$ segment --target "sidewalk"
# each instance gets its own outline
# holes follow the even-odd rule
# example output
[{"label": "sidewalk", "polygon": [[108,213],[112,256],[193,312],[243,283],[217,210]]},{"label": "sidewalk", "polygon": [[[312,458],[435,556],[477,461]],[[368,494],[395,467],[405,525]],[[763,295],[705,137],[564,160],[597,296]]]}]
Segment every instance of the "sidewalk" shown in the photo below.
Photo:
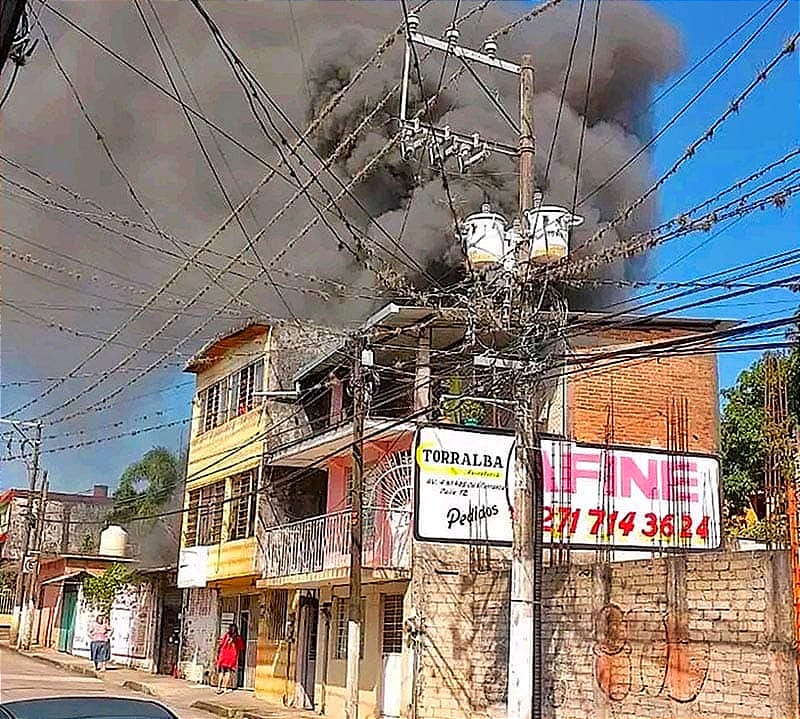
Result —
[{"label": "sidewalk", "polygon": [[155,675],[110,664],[106,672],[96,672],[90,661],[71,655],[44,648],[35,648],[29,651],[11,649],[28,657],[76,673],[95,677],[111,685],[138,692],[183,708],[194,708],[222,717],[234,719],[319,719],[319,715],[311,711],[284,707],[255,698],[250,691],[239,690],[229,694],[217,695],[214,687],[192,684],[186,681],[163,675]]}]

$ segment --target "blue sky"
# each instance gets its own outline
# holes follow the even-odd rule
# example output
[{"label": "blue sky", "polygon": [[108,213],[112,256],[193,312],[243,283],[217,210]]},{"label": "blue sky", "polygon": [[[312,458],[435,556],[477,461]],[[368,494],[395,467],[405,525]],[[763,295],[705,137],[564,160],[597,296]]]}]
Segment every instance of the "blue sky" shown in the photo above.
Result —
[{"label": "blue sky", "polygon": [[[798,145],[800,93],[800,52],[782,61],[768,78],[700,151],[665,186],[659,197],[663,218],[672,217],[782,156]],[[694,234],[667,244],[659,251],[655,270],[677,264],[659,273],[656,279],[682,281],[743,264],[799,246],[800,208],[791,202],[782,212],[774,209],[752,214],[709,241],[708,235]],[[797,30],[800,3],[792,0],[700,100],[656,143],[654,156],[655,172],[659,176],[694,142],[779,50],[788,37]],[[656,0],[650,3],[682,31],[688,68],[753,13],[764,3],[745,0]],[[713,76],[777,5],[776,1],[673,91],[655,106],[655,127],[660,128]],[[742,319],[785,316],[800,302],[800,295],[777,289],[687,311],[687,314]],[[758,352],[720,355],[720,387],[733,384],[739,372],[757,358]],[[779,275],[763,275],[760,280],[774,279]],[[686,259],[682,257],[696,248]]]},{"label": "blue sky", "polygon": [[[660,214],[665,220],[702,201],[760,167],[774,161],[798,145],[798,108],[800,101],[800,52],[784,61],[700,151],[663,188],[660,194]],[[665,244],[658,252],[650,275],[659,280],[684,281],[796,247],[800,222],[800,208],[791,202],[782,212],[774,209],[751,215],[714,237],[699,233]],[[777,52],[790,34],[797,30],[800,2],[792,0],[735,63],[655,145],[653,158],[655,176],[659,176],[694,142]],[[87,491],[93,483],[115,484],[122,470],[157,443],[178,450],[185,427],[178,427],[46,456],[58,487],[72,491]],[[681,30],[689,67],[762,5],[762,0],[653,0],[649,3]],[[142,390],[125,399],[135,417],[149,416],[149,422],[137,422],[137,427],[166,422],[187,416],[192,396],[192,375],[164,379],[164,391]],[[655,129],[660,129],[723,64],[777,4],[777,0],[725,46],[655,105]],[[685,314],[736,319],[766,318],[789,314],[800,298],[785,290],[774,290],[689,310]],[[739,372],[758,356],[754,352],[720,355],[720,386],[731,386]],[[107,427],[100,416],[84,435],[48,440],[49,446],[65,445],[91,437],[125,432],[129,427]],[[0,487],[24,484],[24,471],[18,463],[0,463]],[[17,404],[27,396],[15,392],[9,406]],[[690,301],[708,295],[691,295]],[[649,310],[666,309],[666,304]]]}]

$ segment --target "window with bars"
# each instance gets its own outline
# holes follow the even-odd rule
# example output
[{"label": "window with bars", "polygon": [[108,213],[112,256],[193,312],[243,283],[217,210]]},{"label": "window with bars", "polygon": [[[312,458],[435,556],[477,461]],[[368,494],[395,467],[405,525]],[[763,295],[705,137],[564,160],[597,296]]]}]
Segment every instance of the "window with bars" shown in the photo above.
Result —
[{"label": "window with bars", "polygon": [[221,380],[202,391],[200,395],[202,411],[201,424],[201,431],[206,432],[220,425],[226,420],[227,400],[227,380]]},{"label": "window with bars", "polygon": [[[348,630],[349,608],[349,597],[336,597],[335,601],[336,611],[336,636],[335,651],[334,658],[343,660],[347,658]],[[362,620],[361,625],[362,629],[360,639],[360,659],[363,659],[364,655],[366,620],[365,622],[366,608],[366,601],[363,596],[361,599],[361,616]]]},{"label": "window with bars", "polygon": [[402,653],[403,639],[403,595],[398,594],[396,595],[382,595],[382,654],[393,654]]},{"label": "window with bars", "polygon": [[225,481],[224,480],[190,491],[185,527],[185,547],[218,544],[222,538],[223,505],[225,494]]},{"label": "window with bars", "polygon": [[231,416],[239,416],[253,409],[257,403],[256,393],[262,391],[263,373],[263,361],[259,360],[233,374],[231,378],[233,400],[231,410]]},{"label": "window with bars", "polygon": [[266,611],[265,615],[266,627],[265,633],[267,641],[275,642],[282,641],[286,638],[286,625],[288,613],[288,603],[289,591],[281,589],[279,590],[273,590],[268,593],[266,600]]},{"label": "window with bars", "polygon": [[256,472],[252,470],[235,476],[231,478],[231,503],[229,540],[241,539],[253,536],[254,532],[257,503],[256,491]]}]

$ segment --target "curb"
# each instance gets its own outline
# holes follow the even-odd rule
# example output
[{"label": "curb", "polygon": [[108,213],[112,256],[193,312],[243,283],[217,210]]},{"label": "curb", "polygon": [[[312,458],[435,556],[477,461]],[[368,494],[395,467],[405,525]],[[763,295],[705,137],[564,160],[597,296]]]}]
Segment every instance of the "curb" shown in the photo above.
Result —
[{"label": "curb", "polygon": [[138,681],[128,680],[124,680],[121,685],[122,687],[156,698],[160,695],[148,685]]},{"label": "curb", "polygon": [[229,708],[215,703],[202,700],[199,700],[192,703],[191,707],[222,717],[229,719],[238,719],[242,716],[242,712],[239,710]]},{"label": "curb", "polygon": [[198,700],[191,705],[191,707],[228,719],[276,719],[277,715],[273,714],[269,715],[250,710],[227,707],[216,703],[202,700]]},{"label": "curb", "polygon": [[21,656],[69,671],[86,676],[91,676],[100,679],[99,672],[85,666],[63,662],[57,660],[49,657],[12,648],[13,651]]}]

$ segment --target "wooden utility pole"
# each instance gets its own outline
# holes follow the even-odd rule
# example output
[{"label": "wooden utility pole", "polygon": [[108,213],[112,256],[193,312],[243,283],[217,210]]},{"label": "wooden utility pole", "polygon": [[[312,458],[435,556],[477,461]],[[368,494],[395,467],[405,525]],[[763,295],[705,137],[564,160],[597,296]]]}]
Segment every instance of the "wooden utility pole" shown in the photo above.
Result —
[{"label": "wooden utility pole", "polygon": [[364,386],[364,378],[362,362],[362,354],[364,350],[364,340],[360,336],[356,343],[352,382],[353,394],[352,449],[352,484],[350,492],[351,511],[350,532],[350,577],[349,598],[345,719],[358,719],[359,709],[359,678],[362,623],[361,608],[362,535],[363,523],[363,444],[365,415]]},{"label": "wooden utility pole", "polygon": [[[534,511],[535,481],[531,458],[535,456],[533,441],[536,403],[529,382],[517,378],[515,391],[516,407],[516,449],[513,528],[508,684],[508,719],[530,719],[541,716],[536,699],[541,669],[536,663],[539,653],[534,649],[539,633],[536,625],[534,553],[536,512]],[[520,68],[519,210],[524,236],[529,236],[533,228],[527,227],[526,211],[533,207],[535,184],[534,164],[535,150],[533,115],[534,73],[531,55],[523,55]],[[530,247],[523,247],[518,254],[517,296],[513,304],[519,305],[525,301],[526,293],[521,284],[527,273],[527,264],[530,260]]]},{"label": "wooden utility pole", "polygon": [[535,186],[535,170],[534,166],[535,152],[534,122],[533,115],[533,101],[535,81],[533,64],[531,55],[523,55],[520,67],[519,85],[520,89],[520,127],[519,150],[519,213],[525,230],[525,212],[533,206]]}]

